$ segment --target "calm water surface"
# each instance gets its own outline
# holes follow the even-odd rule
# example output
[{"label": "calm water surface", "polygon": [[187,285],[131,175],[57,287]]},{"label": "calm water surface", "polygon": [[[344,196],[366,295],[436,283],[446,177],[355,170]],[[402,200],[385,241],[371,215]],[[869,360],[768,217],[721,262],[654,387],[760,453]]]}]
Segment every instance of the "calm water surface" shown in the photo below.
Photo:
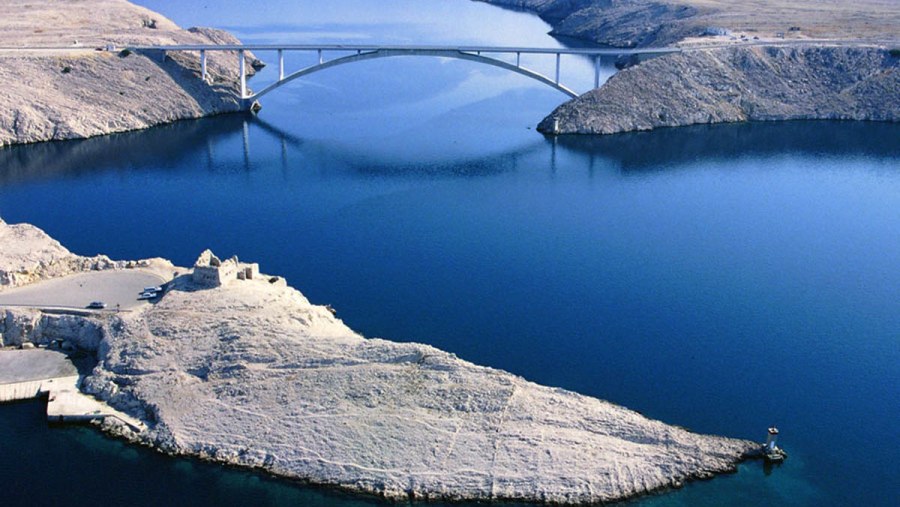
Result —
[{"label": "calm water surface", "polygon": [[[331,303],[350,326],[368,336],[429,343],[477,363],[502,368],[536,381],[606,399],[696,431],[762,440],[766,426],[778,423],[790,460],[771,471],[749,462],[738,473],[634,502],[638,505],[895,505],[900,497],[896,468],[900,433],[900,125],[810,122],[684,128],[601,138],[543,138],[532,127],[566,96],[526,78],[469,62],[399,57],[347,66],[311,76],[266,97],[259,118],[231,116],[184,123],[137,133],[0,150],[0,214],[7,222],[33,222],[79,254],[106,253],[115,258],[162,256],[188,266],[203,248],[258,261],[266,272],[283,275],[316,303]],[[0,494],[2,505],[129,503],[147,505],[188,503],[351,506],[375,502],[186,460],[173,460],[105,438],[86,428],[45,428],[39,402],[0,407],[0,470],[15,483]],[[560,46],[537,17],[460,0],[273,2],[268,9],[247,9],[245,2],[143,2],[185,26],[204,24],[230,28],[247,42],[479,43],[505,45]],[[582,91],[593,81],[591,62],[573,57],[563,62],[563,79]],[[33,478],[51,471],[72,481],[47,481],[35,490]],[[275,70],[268,68],[250,83],[259,89]],[[307,64],[312,55],[291,56],[288,67]],[[551,72],[552,61],[533,61]]]}]

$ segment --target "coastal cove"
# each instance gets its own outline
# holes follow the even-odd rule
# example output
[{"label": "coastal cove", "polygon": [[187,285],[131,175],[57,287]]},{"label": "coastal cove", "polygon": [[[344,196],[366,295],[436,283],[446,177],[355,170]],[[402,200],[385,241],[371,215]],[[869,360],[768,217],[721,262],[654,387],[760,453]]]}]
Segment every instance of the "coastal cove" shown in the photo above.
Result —
[{"label": "coastal cove", "polygon": [[[314,304],[332,304],[346,323],[366,336],[433,345],[470,361],[616,403],[693,431],[762,440],[766,426],[778,423],[791,459],[770,471],[755,461],[740,466],[738,473],[636,501],[636,505],[844,505],[889,505],[900,491],[891,467],[897,456],[898,335],[900,149],[897,124],[810,122],[692,127],[601,138],[543,138],[532,127],[565,96],[516,76],[459,62],[404,58],[325,72],[268,97],[259,117],[224,116],[102,138],[0,149],[0,217],[10,223],[33,222],[80,255],[106,254],[121,259],[162,256],[188,266],[203,248],[257,262],[304,292]],[[532,16],[467,2],[439,1],[431,12],[417,12],[410,2],[391,2],[374,12],[369,2],[347,1],[313,13],[285,2],[250,22],[235,1],[217,13],[146,1],[182,26],[207,25],[228,29],[246,42],[393,39],[552,45],[547,26]],[[37,428],[34,403],[0,407],[2,425],[17,428],[16,439],[0,438],[0,467],[33,475],[50,461],[79,466],[79,455],[100,456],[94,463],[123,471],[123,489],[128,476],[150,477],[141,499],[188,504],[203,490],[210,502],[347,506],[380,503],[186,460],[165,458],[80,428]],[[85,491],[109,488],[105,478],[85,476]],[[591,62],[575,60],[568,69],[585,70],[589,82]],[[45,461],[17,458],[35,447]],[[273,73],[271,66],[250,81],[251,87]],[[489,32],[485,26],[528,27]]]}]

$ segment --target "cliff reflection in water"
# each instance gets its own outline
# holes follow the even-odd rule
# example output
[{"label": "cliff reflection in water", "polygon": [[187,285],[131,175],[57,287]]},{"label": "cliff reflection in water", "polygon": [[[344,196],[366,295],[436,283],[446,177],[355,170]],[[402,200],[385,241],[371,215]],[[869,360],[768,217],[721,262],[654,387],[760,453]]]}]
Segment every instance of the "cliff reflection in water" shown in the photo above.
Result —
[{"label": "cliff reflection in water", "polygon": [[460,159],[410,161],[385,158],[365,151],[365,147],[302,139],[255,116],[236,114],[198,120],[183,121],[151,129],[80,140],[42,143],[0,148],[0,185],[6,186],[109,172],[138,171],[149,169],[178,172],[186,167],[218,173],[255,170],[262,158],[272,159],[271,147],[256,151],[253,146],[264,141],[280,143],[280,161],[267,161],[289,169],[288,151],[299,151],[308,159],[338,163],[320,164],[322,169],[340,167],[359,176],[396,177],[423,176],[477,177],[518,171],[524,160],[527,165],[543,159],[551,171],[556,170],[558,156],[565,151],[588,156],[591,172],[600,160],[622,172],[670,170],[679,166],[719,160],[733,161],[740,158],[791,154],[825,156],[862,156],[879,159],[900,158],[900,124],[865,122],[811,121],[693,126],[605,136],[567,136],[535,138],[534,142]]},{"label": "cliff reflection in water", "polygon": [[707,161],[723,160],[732,161],[741,158],[791,154],[825,156],[862,156],[883,159],[900,157],[900,124],[871,122],[811,121],[765,123],[753,122],[734,124],[705,125],[660,129],[648,132],[629,133],[604,136],[582,136],[574,135],[558,136],[557,141],[559,147],[594,156],[598,155],[618,163],[622,172],[670,169],[678,166]]},{"label": "cliff reflection in water", "polygon": [[[252,117],[238,114],[195,120],[182,121],[144,130],[78,140],[49,142],[0,148],[0,186],[41,181],[64,177],[75,177],[108,171],[139,170],[150,167],[175,171],[182,170],[184,162],[192,159],[205,162],[200,166],[223,168],[228,166],[216,164],[213,146],[231,136],[241,135],[248,121],[255,122]],[[283,133],[284,138],[295,143],[299,141]]]}]

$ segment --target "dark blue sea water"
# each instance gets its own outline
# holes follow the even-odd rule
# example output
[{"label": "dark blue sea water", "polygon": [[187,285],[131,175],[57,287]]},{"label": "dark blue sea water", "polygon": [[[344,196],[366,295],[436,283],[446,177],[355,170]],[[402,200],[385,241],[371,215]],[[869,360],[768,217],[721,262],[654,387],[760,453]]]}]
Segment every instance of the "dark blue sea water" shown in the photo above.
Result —
[{"label": "dark blue sea water", "polygon": [[[188,266],[203,248],[259,262],[264,272],[283,275],[317,304],[331,303],[350,326],[368,336],[429,343],[477,363],[509,370],[528,379],[602,398],[699,432],[762,440],[769,425],[778,424],[790,459],[770,471],[751,461],[736,473],[635,502],[639,505],[895,505],[900,497],[896,466],[900,447],[900,125],[844,122],[802,122],[694,127],[597,138],[543,138],[532,127],[566,96],[528,79],[466,62],[402,58],[341,67],[297,82],[266,97],[259,117],[226,116],[91,140],[0,149],[0,217],[37,224],[77,253],[127,258],[162,256]],[[111,440],[89,429],[44,427],[39,403],[0,406],[0,471],[20,485],[0,491],[1,505],[136,503],[315,505],[344,506],[374,502],[196,462],[170,459]],[[275,3],[273,8],[241,11],[242,1],[209,5],[145,1],[183,25],[206,24],[229,27],[247,41],[348,41],[559,45],[537,17],[462,1]],[[580,90],[593,81],[591,62],[575,59],[563,63]],[[36,492],[33,477],[51,472],[74,480],[46,481]],[[268,68],[250,86],[272,77]]]}]

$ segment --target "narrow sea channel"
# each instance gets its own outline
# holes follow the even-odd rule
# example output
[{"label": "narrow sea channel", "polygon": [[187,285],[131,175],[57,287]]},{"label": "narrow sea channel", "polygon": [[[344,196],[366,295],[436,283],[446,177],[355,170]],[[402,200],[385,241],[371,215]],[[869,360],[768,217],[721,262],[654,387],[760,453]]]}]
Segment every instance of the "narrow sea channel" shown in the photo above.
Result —
[{"label": "narrow sea channel", "polygon": [[[348,65],[308,77],[265,97],[259,117],[225,116],[96,139],[0,149],[0,218],[38,225],[76,253],[126,259],[160,256],[188,266],[204,248],[258,262],[264,272],[282,275],[315,303],[333,305],[347,324],[367,336],[428,343],[480,364],[502,368],[534,381],[602,398],[699,432],[763,440],[767,426],[778,424],[789,460],[772,470],[750,461],[733,474],[628,504],[643,506],[670,505],[896,505],[900,492],[896,469],[900,445],[900,124],[812,122],[702,126],[599,138],[544,138],[533,127],[567,96],[529,79],[475,63],[427,58],[396,58]],[[5,479],[0,505],[200,505],[371,505],[379,502],[188,460],[172,459],[104,437],[90,428],[45,427],[39,402],[0,406],[0,469]],[[440,43],[559,46],[538,17],[462,0],[396,1],[268,2],[265,7],[238,0],[208,4],[147,0],[140,2],[181,24],[225,27],[247,42]],[[574,57],[563,61],[563,79],[584,92],[593,81],[592,62]],[[249,83],[257,88],[277,71],[272,64]],[[288,58],[288,67],[305,63],[300,56]]]}]

